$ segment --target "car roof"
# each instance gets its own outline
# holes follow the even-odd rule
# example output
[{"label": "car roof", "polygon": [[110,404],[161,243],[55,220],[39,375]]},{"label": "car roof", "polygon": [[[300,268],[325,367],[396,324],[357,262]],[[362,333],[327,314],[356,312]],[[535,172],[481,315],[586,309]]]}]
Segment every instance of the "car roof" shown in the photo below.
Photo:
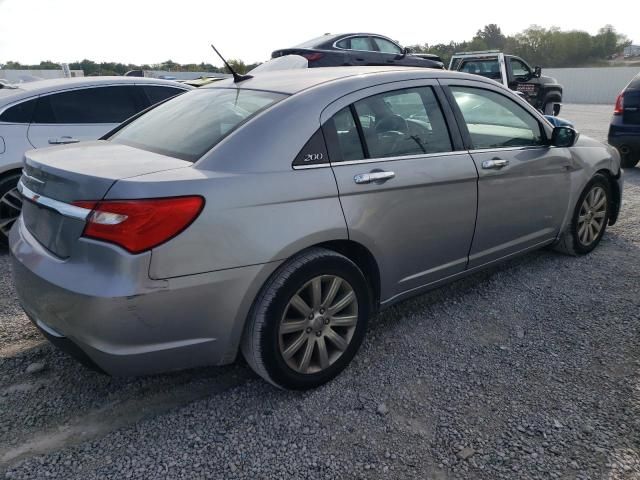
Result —
[{"label": "car roof", "polygon": [[384,35],[376,33],[364,32],[351,32],[353,33],[330,34],[326,34],[306,41],[294,46],[293,48],[313,48],[324,44],[328,42],[335,41],[339,39],[344,37],[359,36],[371,36],[384,38],[396,43],[398,43]]},{"label": "car roof", "polygon": [[355,77],[367,77],[369,83],[375,83],[378,79],[380,83],[413,79],[458,78],[495,84],[495,82],[480,76],[459,72],[429,68],[386,66],[361,66],[347,67],[340,67],[305,68],[297,69],[270,71],[257,74],[253,77],[236,84],[232,79],[227,79],[202,87],[201,90],[212,88],[237,88],[269,91],[282,93],[291,95],[319,85]]},{"label": "car roof", "polygon": [[53,92],[77,88],[92,86],[124,84],[133,84],[169,86],[188,90],[193,89],[193,87],[169,80],[140,77],[108,76],[93,76],[89,77],[62,78],[33,81],[14,85],[15,88],[6,88],[0,89],[0,102],[7,100],[13,101]]}]

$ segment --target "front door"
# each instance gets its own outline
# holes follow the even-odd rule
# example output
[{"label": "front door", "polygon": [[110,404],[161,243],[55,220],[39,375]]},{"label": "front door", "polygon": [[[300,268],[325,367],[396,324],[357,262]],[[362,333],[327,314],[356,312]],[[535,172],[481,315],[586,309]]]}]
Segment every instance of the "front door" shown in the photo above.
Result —
[{"label": "front door", "polygon": [[452,101],[459,110],[464,133],[470,146],[470,152],[479,173],[478,190],[478,214],[474,238],[469,257],[469,267],[472,268],[551,241],[557,236],[568,207],[570,191],[570,173],[573,163],[569,149],[549,146],[548,138],[550,131],[544,128],[538,116],[501,92],[499,88],[473,82],[448,80]]},{"label": "front door", "polygon": [[443,114],[440,89],[434,81],[421,80],[374,87],[343,98],[329,107],[323,115],[323,127],[349,233],[349,238],[364,245],[375,255],[382,279],[381,300],[385,302],[397,296],[464,270],[473,234],[476,213],[477,173],[471,156],[463,149],[457,129],[450,135],[445,117],[452,119],[450,110]]}]

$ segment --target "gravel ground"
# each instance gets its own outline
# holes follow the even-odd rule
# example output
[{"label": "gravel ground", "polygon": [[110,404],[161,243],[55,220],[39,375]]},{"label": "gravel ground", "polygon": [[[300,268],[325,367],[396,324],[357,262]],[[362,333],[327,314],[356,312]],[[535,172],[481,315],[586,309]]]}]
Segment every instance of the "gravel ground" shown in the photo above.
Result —
[{"label": "gravel ground", "polygon": [[[543,249],[396,306],[373,321],[369,333],[352,366],[333,382],[312,392],[296,393],[277,391],[240,365],[132,379],[109,378],[89,371],[44,342],[19,309],[9,274],[0,277],[0,476],[17,479],[38,478],[89,479],[119,478],[178,479],[292,478],[449,479],[553,478],[566,479],[640,479],[640,274],[640,170],[627,171],[624,201],[620,222],[608,230],[599,248],[586,257],[570,258]],[[566,105],[562,115],[598,139],[604,138],[611,108],[596,107],[601,114],[585,114],[591,107]],[[0,253],[0,271],[8,272],[8,256]]]}]

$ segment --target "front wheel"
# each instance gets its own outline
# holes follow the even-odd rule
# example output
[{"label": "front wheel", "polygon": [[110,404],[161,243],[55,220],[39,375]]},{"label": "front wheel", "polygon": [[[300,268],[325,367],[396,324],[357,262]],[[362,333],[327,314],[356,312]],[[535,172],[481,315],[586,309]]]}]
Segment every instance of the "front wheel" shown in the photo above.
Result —
[{"label": "front wheel", "polygon": [[0,179],[0,245],[7,245],[9,232],[20,214],[22,207],[22,199],[17,188],[18,182],[20,178],[20,174],[11,174]]},{"label": "front wheel", "polygon": [[243,355],[253,370],[265,379],[280,388],[301,390],[317,387],[332,379],[346,367],[355,355],[364,337],[370,311],[371,297],[367,283],[361,271],[351,260],[333,251],[315,247],[291,259],[281,266],[263,288],[256,301],[248,318],[242,344]]},{"label": "front wheel", "polygon": [[559,251],[572,255],[584,255],[596,248],[605,232],[609,220],[611,195],[609,183],[606,177],[601,174],[596,174],[589,182],[580,196],[574,211],[570,224],[555,248]]}]

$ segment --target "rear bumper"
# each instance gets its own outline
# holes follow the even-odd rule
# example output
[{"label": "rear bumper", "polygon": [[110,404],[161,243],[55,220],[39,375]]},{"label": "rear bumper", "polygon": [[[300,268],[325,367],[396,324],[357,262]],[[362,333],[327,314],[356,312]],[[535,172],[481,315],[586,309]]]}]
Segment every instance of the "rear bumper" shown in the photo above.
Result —
[{"label": "rear bumper", "polygon": [[63,261],[51,255],[34,239],[20,218],[11,232],[10,241],[13,271],[17,293],[26,313],[51,341],[83,362],[113,375],[141,375],[208,365],[220,365],[234,361],[248,310],[263,281],[278,265],[272,264],[238,268],[159,281],[148,279],[148,268],[151,254],[138,255],[124,268],[116,263],[110,272],[96,271],[105,266],[85,258],[76,262],[71,258]]},{"label": "rear bumper", "polygon": [[623,124],[621,119],[617,118],[614,118],[610,127],[608,135],[608,143],[613,146],[619,149],[622,147],[627,147],[637,155],[640,156],[640,125],[631,125]]}]

